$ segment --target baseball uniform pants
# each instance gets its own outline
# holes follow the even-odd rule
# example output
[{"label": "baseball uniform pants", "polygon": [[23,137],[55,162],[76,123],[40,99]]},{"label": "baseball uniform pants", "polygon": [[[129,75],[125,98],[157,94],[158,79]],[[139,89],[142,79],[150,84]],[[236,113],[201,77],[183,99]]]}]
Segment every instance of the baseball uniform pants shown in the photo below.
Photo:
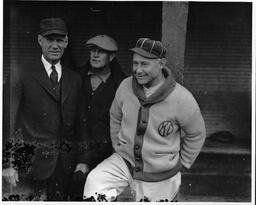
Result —
[{"label": "baseball uniform pants", "polygon": [[128,185],[131,189],[131,194],[136,201],[140,201],[146,199],[150,201],[160,201],[165,200],[172,201],[178,193],[181,182],[181,173],[179,172],[174,176],[168,179],[162,181],[156,182],[147,182],[133,179],[127,166],[125,162],[119,154],[115,153],[110,156],[102,162],[90,172],[88,176],[85,184],[83,197],[86,199],[93,197],[97,201],[102,201],[102,195],[105,200],[110,201],[116,200],[117,196],[121,194]]}]

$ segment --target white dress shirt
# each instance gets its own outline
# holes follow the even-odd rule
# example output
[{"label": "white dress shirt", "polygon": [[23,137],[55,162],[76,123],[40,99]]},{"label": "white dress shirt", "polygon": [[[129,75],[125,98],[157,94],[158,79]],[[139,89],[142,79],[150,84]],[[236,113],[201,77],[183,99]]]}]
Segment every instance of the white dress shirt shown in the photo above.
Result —
[{"label": "white dress shirt", "polygon": [[[52,71],[52,67],[51,69],[52,64],[51,64],[45,59],[43,55],[42,54],[41,59],[47,73],[49,78],[50,78],[50,75]],[[58,73],[58,81],[59,83],[62,73],[62,68],[60,62],[60,60],[58,63],[54,65],[57,73]]]}]

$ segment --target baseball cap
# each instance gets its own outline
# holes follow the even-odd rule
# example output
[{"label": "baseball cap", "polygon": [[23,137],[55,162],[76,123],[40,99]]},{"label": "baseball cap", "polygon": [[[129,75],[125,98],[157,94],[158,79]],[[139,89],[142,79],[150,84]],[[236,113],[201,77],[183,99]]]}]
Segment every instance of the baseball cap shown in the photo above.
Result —
[{"label": "baseball cap", "polygon": [[165,58],[166,56],[167,49],[164,47],[160,41],[152,40],[148,38],[142,38],[138,39],[134,48],[133,48],[129,50],[140,55],[146,58],[154,59],[157,58]]},{"label": "baseball cap", "polygon": [[66,35],[68,34],[66,25],[64,21],[60,18],[45,18],[40,21],[40,29],[39,34],[46,36],[52,34]]},{"label": "baseball cap", "polygon": [[118,50],[118,46],[116,41],[112,38],[106,35],[98,35],[90,39],[86,42],[86,46],[90,47],[92,46],[96,46],[102,49],[107,51],[116,52]]}]

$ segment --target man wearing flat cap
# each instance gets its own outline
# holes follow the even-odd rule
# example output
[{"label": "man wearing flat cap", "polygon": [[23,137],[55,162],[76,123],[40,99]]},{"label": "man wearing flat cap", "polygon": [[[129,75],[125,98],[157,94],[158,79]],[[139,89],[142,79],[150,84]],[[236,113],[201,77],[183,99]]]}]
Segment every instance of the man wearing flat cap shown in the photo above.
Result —
[{"label": "man wearing flat cap", "polygon": [[[110,133],[109,122],[110,124],[109,110],[115,94],[116,90],[121,82],[125,77],[121,67],[116,57],[116,53],[118,50],[118,46],[116,41],[108,35],[98,35],[87,40],[86,45],[90,53],[89,60],[86,65],[78,69],[80,73],[83,81],[83,96],[85,100],[84,115],[82,122],[86,125],[86,131],[88,135],[88,141],[89,145],[86,151],[86,160],[90,170],[92,169],[103,160],[111,155],[113,151],[110,137]],[[80,184],[80,191],[78,194],[82,199],[84,184],[84,182]]]},{"label": "man wearing flat cap", "polygon": [[[14,159],[3,170],[4,179],[11,185],[11,194],[14,194],[16,189],[20,197],[23,196],[20,200],[42,200],[57,201],[67,200],[69,186],[73,173],[79,171],[85,173],[89,170],[83,162],[83,153],[78,153],[78,144],[82,144],[85,140],[86,134],[81,132],[81,118],[79,109],[82,101],[81,96],[81,90],[82,82],[80,76],[61,63],[61,58],[68,43],[68,34],[65,22],[59,18],[47,18],[40,21],[40,30],[38,36],[38,42],[42,50],[42,55],[31,62],[26,62],[20,66],[18,70],[12,73],[11,78],[11,130],[13,142],[26,148],[23,154],[30,159],[17,159],[17,150],[11,155]],[[23,165],[17,166],[25,160],[28,164],[27,168]],[[29,158],[28,151],[30,150],[31,157]]]},{"label": "man wearing flat cap", "polygon": [[[84,197],[86,200],[99,199],[99,196],[105,195],[108,201],[115,200],[118,195],[129,185],[136,201],[176,201],[181,181],[181,167],[190,168],[202,148],[205,138],[205,125],[198,105],[191,93],[185,88],[174,80],[170,71],[165,65],[166,59],[166,51],[161,42],[145,38],[140,38],[137,42],[135,47],[131,51],[133,55],[133,76],[126,78],[120,85],[117,91],[110,110],[110,119],[111,139],[115,152],[88,174],[84,190]],[[181,140],[181,130],[184,134]]]}]

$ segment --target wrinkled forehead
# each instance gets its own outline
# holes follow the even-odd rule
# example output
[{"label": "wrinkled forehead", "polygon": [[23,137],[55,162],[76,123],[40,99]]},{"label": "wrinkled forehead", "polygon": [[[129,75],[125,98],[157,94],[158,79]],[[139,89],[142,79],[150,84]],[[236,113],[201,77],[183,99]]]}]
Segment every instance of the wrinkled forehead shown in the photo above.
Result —
[{"label": "wrinkled forehead", "polygon": [[52,39],[53,40],[54,39],[59,40],[63,40],[68,36],[66,35],[54,34],[50,34],[45,36],[44,37],[48,39]]},{"label": "wrinkled forehead", "polygon": [[109,54],[112,53],[98,46],[94,45],[90,45],[89,47],[88,45],[89,51],[97,51],[103,53]]}]

